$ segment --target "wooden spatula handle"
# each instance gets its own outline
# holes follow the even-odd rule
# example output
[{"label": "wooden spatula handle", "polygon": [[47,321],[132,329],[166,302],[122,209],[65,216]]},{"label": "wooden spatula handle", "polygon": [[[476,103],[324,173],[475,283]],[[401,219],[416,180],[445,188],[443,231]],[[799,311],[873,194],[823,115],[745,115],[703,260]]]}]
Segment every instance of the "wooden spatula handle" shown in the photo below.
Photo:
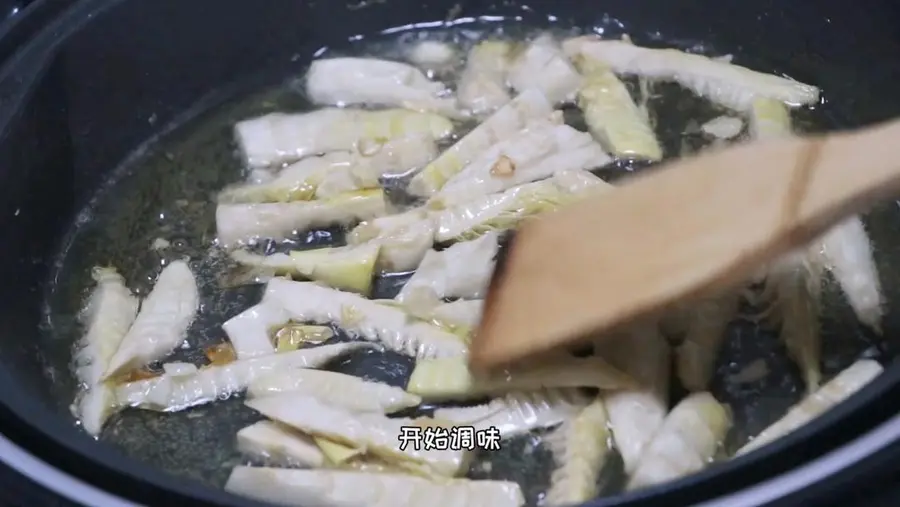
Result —
[{"label": "wooden spatula handle", "polygon": [[805,242],[822,233],[826,228],[845,216],[866,211],[873,203],[900,194],[900,121],[894,121],[873,128],[850,133],[804,139],[798,150],[795,165],[786,184],[788,191],[783,207],[784,226],[795,228],[793,241]]},{"label": "wooden spatula handle", "polygon": [[674,162],[656,172],[640,176],[612,191],[598,194],[521,227],[503,269],[498,271],[486,301],[483,318],[471,349],[473,367],[489,367],[546,350],[590,332],[614,327],[656,312],[674,302],[745,281],[760,264],[810,240],[847,215],[863,212],[876,201],[900,193],[900,122],[893,122],[855,132],[816,137],[783,139],[753,143]]}]

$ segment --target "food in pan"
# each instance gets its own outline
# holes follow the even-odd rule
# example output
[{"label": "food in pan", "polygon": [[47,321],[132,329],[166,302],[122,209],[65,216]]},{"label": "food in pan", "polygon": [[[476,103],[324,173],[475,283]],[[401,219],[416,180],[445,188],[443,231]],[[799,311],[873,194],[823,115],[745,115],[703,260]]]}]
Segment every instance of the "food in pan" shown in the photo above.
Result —
[{"label": "food in pan", "polygon": [[[649,89],[674,85],[717,108],[717,116],[695,120],[706,141],[727,142],[792,135],[794,111],[819,101],[819,88],[706,55],[635,45],[629,38],[567,37],[545,31],[524,38],[489,36],[464,44],[426,40],[401,53],[405,59],[368,56],[324,57],[313,62],[301,83],[313,110],[273,112],[240,120],[232,129],[247,178],[224,185],[212,199],[217,240],[211,251],[224,282],[211,290],[263,284],[261,296],[216,322],[226,340],[206,351],[206,361],[173,360],[169,357],[189,336],[192,322],[203,312],[195,263],[181,258],[162,267],[150,293],[137,295],[116,266],[97,266],[82,317],[83,335],[73,364],[82,389],[73,407],[87,433],[99,436],[107,420],[123,410],[176,412],[243,396],[258,422],[245,421],[229,443],[248,460],[231,471],[226,490],[283,505],[466,505],[519,506],[537,502],[515,478],[476,479],[472,471],[486,463],[475,451],[527,436],[552,453],[544,505],[576,503],[610,492],[601,478],[621,455],[625,489],[647,487],[695,473],[733,453],[727,437],[737,424],[735,413],[719,395],[716,368],[732,322],[746,317],[745,305],[760,304],[755,320],[776,330],[802,375],[806,397],[736,453],[743,454],[789,433],[863,387],[882,371],[877,361],[861,360],[836,375],[823,373],[820,318],[825,278],[833,276],[862,325],[880,333],[884,301],[864,224],[858,217],[840,224],[807,247],[765,267],[752,291],[737,289],[684,304],[670,314],[597,341],[591,351],[560,351],[483,377],[470,372],[465,359],[493,268],[508,231],[592,192],[615,192],[615,183],[597,175],[631,161],[656,162],[676,156],[659,137]],[[411,366],[399,382],[333,372],[333,364],[372,354]],[[295,241],[299,234],[342,227],[344,242],[311,249]],[[412,271],[400,288],[387,296],[376,281]],[[689,393],[673,397],[673,382]],[[574,111],[584,122],[568,121]]]}]

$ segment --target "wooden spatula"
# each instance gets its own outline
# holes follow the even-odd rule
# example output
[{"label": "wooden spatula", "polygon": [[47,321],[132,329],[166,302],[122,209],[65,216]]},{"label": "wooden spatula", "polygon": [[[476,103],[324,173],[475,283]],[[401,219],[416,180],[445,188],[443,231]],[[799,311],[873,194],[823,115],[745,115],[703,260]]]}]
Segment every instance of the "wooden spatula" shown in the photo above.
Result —
[{"label": "wooden spatula", "polygon": [[673,162],[650,174],[635,177],[612,192],[603,192],[522,226],[510,244],[503,262],[499,262],[485,303],[483,318],[471,345],[470,361],[474,370],[483,371],[575,341],[585,336],[614,330],[634,320],[656,315],[679,300],[705,295],[743,282],[764,263],[812,240],[846,216],[863,212],[880,200],[900,193],[900,120],[854,132],[752,143]]}]

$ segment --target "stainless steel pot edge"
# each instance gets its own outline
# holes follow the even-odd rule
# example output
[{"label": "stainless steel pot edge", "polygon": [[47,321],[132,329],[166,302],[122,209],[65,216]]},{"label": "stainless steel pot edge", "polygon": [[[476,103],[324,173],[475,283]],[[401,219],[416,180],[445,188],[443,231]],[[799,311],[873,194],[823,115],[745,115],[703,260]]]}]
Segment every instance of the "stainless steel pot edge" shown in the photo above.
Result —
[{"label": "stainless steel pot edge", "polygon": [[900,415],[899,413],[862,436],[826,454],[807,464],[788,472],[737,492],[694,506],[695,507],[754,507],[766,505],[802,489],[821,482],[843,470],[860,463],[878,451],[900,441]]},{"label": "stainless steel pot edge", "polygon": [[88,507],[142,507],[140,505],[105,492],[89,484],[67,474],[31,454],[0,434],[0,461],[46,489],[55,493],[62,497]]},{"label": "stainless steel pot edge", "polygon": [[[694,507],[756,507],[765,505],[820,482],[849,467],[859,463],[880,449],[900,441],[900,413],[863,436],[797,469],[756,485],[711,501],[700,504]],[[102,491],[59,470],[29,453],[0,434],[0,461],[49,490],[65,498],[90,507],[140,507],[140,505]]]}]

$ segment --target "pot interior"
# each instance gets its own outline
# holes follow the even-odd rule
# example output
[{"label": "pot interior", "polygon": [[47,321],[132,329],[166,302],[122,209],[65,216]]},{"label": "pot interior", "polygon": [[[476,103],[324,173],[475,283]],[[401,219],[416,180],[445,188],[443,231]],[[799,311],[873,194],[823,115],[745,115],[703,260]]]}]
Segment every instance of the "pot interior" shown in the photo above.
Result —
[{"label": "pot interior", "polygon": [[[19,139],[32,139],[28,153],[13,154],[12,135],[1,148],[7,168],[24,167],[23,173],[5,169],[9,225],[2,236],[14,240],[7,267],[25,265],[2,294],[14,316],[10,328],[19,334],[0,343],[0,355],[28,394],[40,397],[74,425],[68,408],[78,390],[70,370],[73,345],[82,333],[76,318],[90,285],[91,266],[115,265],[138,295],[146,295],[164,263],[188,256],[201,286],[201,310],[188,335],[191,348],[177,351],[171,359],[202,363],[203,348],[225,340],[220,324],[258,301],[261,286],[222,289],[226,264],[212,243],[215,236],[215,193],[245,174],[232,139],[235,121],[274,111],[302,111],[311,109],[296,83],[312,58],[345,55],[397,56],[411,41],[423,38],[452,41],[464,48],[487,34],[520,39],[546,29],[559,33],[629,34],[638,44],[678,47],[711,55],[732,54],[736,63],[758,70],[791,76],[823,87],[823,103],[795,114],[796,128],[809,133],[865,124],[900,112],[900,99],[886,91],[886,81],[900,72],[893,59],[862,65],[826,36],[811,37],[812,25],[830,25],[812,18],[793,35],[786,32],[794,14],[791,8],[769,9],[758,25],[766,36],[733,30],[710,31],[665,7],[650,15],[616,1],[608,13],[587,12],[582,2],[538,3],[530,7],[465,4],[448,24],[420,22],[445,19],[452,5],[410,7],[410,13],[394,16],[405,2],[327,8],[274,2],[241,21],[211,20],[218,29],[198,28],[201,7],[162,2],[153,7],[132,2],[92,2],[100,18],[73,32],[42,71],[14,122]],[[219,488],[234,465],[248,462],[233,447],[236,430],[262,418],[236,397],[169,415],[129,408],[109,421],[100,439],[151,465]],[[742,318],[730,326],[711,390],[734,410],[736,423],[727,445],[733,450],[785,412],[802,394],[802,381],[775,333]],[[865,216],[888,305],[882,339],[860,326],[832,280],[827,283],[822,322],[823,372],[827,378],[862,356],[892,359],[892,331],[900,326],[894,306],[900,274],[890,261],[900,255],[897,204],[888,202]],[[468,477],[515,480],[522,486],[530,505],[536,505],[547,486],[553,463],[539,432],[505,441],[501,451],[480,453]],[[657,85],[649,105],[668,158],[691,153],[710,144],[696,126],[725,112],[671,85]],[[403,387],[414,361],[394,353],[360,352],[327,367]],[[306,233],[287,245],[264,245],[267,250],[341,245],[344,231],[331,229]],[[769,373],[754,383],[735,383],[735,375],[749,363],[764,360]],[[377,280],[376,297],[392,297],[409,275],[400,273]],[[601,480],[605,494],[615,494],[621,486],[621,465],[616,463]],[[306,35],[270,35],[269,30],[282,33],[286,12],[296,16]],[[239,13],[238,2],[196,2],[232,14]],[[172,42],[157,38],[163,16],[171,16]],[[231,27],[244,41],[214,49]],[[614,166],[596,173],[612,181],[630,168]],[[100,44],[103,27],[120,44]],[[567,112],[567,122],[584,128],[575,110]],[[180,80],[195,63],[201,76]],[[152,248],[160,237],[170,244],[166,249]],[[85,59],[89,49],[99,50],[93,61]],[[723,8],[705,6],[724,16]],[[76,78],[82,70],[94,77]],[[660,22],[667,12],[672,23]]]}]

